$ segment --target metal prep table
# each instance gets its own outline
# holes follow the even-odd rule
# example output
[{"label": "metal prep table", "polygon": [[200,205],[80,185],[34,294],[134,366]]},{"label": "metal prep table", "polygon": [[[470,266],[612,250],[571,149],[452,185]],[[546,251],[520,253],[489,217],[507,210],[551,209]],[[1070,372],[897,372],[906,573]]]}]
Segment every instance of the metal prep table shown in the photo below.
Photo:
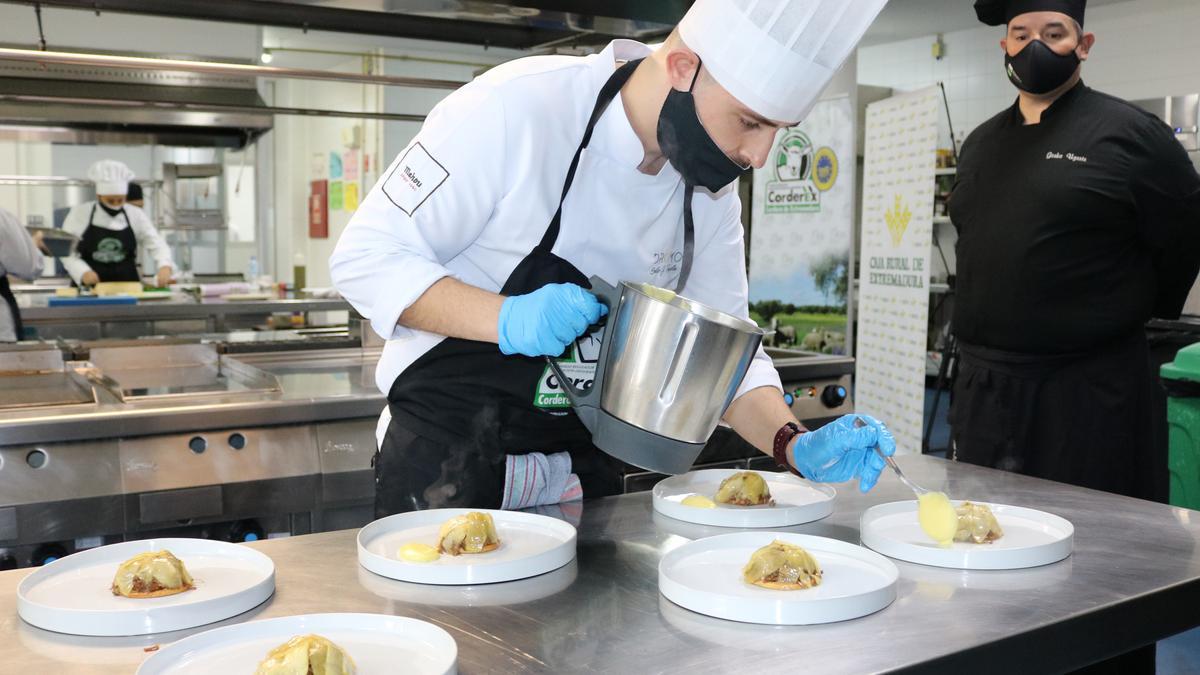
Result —
[{"label": "metal prep table", "polygon": [[[251,544],[272,557],[277,567],[277,592],[265,605],[224,623],[316,612],[375,612],[421,618],[447,629],[459,644],[459,672],[766,673],[780,672],[833,673],[908,672],[965,673],[1054,672],[1083,665],[1200,625],[1200,513],[926,457],[908,456],[899,459],[906,472],[923,485],[948,483],[950,494],[1045,509],[1069,519],[1076,526],[1075,553],[1063,562],[1019,571],[967,572],[897,562],[901,575],[896,602],[876,615],[842,623],[808,627],[771,627],[723,621],[685,611],[657,593],[656,568],[662,554],[690,539],[725,531],[656,518],[647,492],[583,503],[576,562],[536,579],[478,587],[438,587],[400,583],[372,575],[357,566],[354,529]],[[168,643],[203,629],[135,638],[81,638],[46,632],[24,624],[16,615],[15,587],[30,570],[0,572],[0,661],[9,672],[132,673],[151,645]],[[911,497],[894,477],[885,477],[870,496],[843,485],[832,516],[791,530],[857,542],[859,514],[869,505]]]},{"label": "metal prep table", "polygon": [[18,298],[23,322],[45,340],[58,338],[91,340],[112,337],[131,338],[155,334],[210,333],[253,326],[271,314],[301,312],[354,312],[348,302],[339,298],[279,299],[255,301],[227,301],[216,298],[206,298],[199,301],[185,294],[177,294],[171,299],[140,302],[132,305],[48,306],[50,295],[25,293]]}]

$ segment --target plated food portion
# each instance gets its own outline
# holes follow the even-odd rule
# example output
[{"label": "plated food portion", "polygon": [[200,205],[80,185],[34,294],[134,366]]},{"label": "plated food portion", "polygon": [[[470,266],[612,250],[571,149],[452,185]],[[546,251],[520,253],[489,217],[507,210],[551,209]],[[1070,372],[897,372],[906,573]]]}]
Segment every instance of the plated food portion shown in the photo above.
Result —
[{"label": "plated food portion", "polygon": [[988,505],[967,501],[956,507],[957,523],[957,529],[954,538],[954,542],[968,542],[978,544],[989,544],[1003,537],[1003,530],[991,509]]},{"label": "plated food portion", "polygon": [[501,545],[492,516],[486,512],[473,511],[452,517],[442,524],[438,530],[436,546],[417,541],[403,544],[398,550],[398,555],[401,560],[416,563],[427,563],[436,561],[443,555],[457,556],[465,554],[479,554],[494,551]]},{"label": "plated food portion", "polygon": [[172,595],[194,589],[195,583],[183,563],[168,550],[149,551],[137,554],[119,565],[111,585],[111,592],[115,595],[131,598],[152,598]]},{"label": "plated food portion", "polygon": [[328,639],[319,635],[310,634],[294,637],[272,650],[254,671],[254,675],[355,675],[356,671],[353,659],[340,647]]},{"label": "plated food portion", "polygon": [[961,569],[1015,569],[1049,564],[1067,557],[1072,552],[1074,527],[1061,517],[1035,509],[976,501],[952,502],[941,493],[927,493],[918,501],[907,501],[873,506],[860,518],[860,536],[864,545],[887,556],[921,564]]},{"label": "plated food portion", "polygon": [[750,532],[705,537],[682,545],[664,555],[659,564],[659,589],[664,597],[679,606],[709,616],[743,622],[786,625],[815,624],[854,619],[883,609],[895,599],[898,571],[894,563],[866,548],[835,539],[784,532]]},{"label": "plated food portion", "polygon": [[788,473],[726,469],[705,469],[670,477],[659,482],[653,489],[653,505],[657,513],[683,522],[724,527],[780,527],[811,522],[829,515],[836,492],[832,487],[811,483]]},{"label": "plated food portion", "polygon": [[933,541],[943,548],[948,548],[954,543],[990,544],[1003,536],[1003,531],[997,519],[988,505],[966,501],[957,506],[953,505],[945,494],[940,492],[929,492],[918,496],[917,520],[923,532]]},{"label": "plated food portion", "polygon": [[146,658],[137,671],[137,675],[364,675],[376,673],[404,673],[408,675],[451,675],[456,672],[457,644],[445,630],[426,621],[393,615],[358,613],[328,613],[299,615],[243,622],[211,629],[166,645]]},{"label": "plated food portion", "polygon": [[715,496],[715,501],[719,503],[740,506],[750,506],[773,505],[770,490],[764,478],[758,473],[751,471],[742,471],[731,475],[722,481]]},{"label": "plated food portion", "polygon": [[33,571],[19,583],[17,593],[18,613],[26,623],[54,632],[94,636],[133,636],[192,628],[239,615],[268,599],[275,590],[275,567],[270,558],[252,547],[226,542],[202,539],[164,538],[112,544],[74,553]]},{"label": "plated food portion", "polygon": [[822,572],[812,555],[801,546],[777,540],[756,550],[742,571],[743,580],[751,584],[774,590],[801,590],[815,587],[821,583]]},{"label": "plated food portion", "polygon": [[454,517],[443,524],[438,533],[438,552],[454,556],[465,554],[475,554],[489,552],[498,548],[500,543],[492,516],[481,512],[472,512]]},{"label": "plated food portion", "polygon": [[576,532],[570,524],[556,518],[517,511],[453,509],[435,509],[397,514],[369,523],[358,534],[358,558],[360,565],[372,572],[388,578],[417,583],[459,585],[473,585],[516,580],[545,573],[563,566],[574,559]]}]

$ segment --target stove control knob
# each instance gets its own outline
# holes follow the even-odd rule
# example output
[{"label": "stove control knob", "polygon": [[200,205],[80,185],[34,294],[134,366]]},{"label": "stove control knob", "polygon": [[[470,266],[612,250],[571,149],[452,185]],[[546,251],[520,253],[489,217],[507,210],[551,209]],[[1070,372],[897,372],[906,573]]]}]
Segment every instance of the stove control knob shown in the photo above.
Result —
[{"label": "stove control knob", "polygon": [[241,450],[245,448],[246,444],[246,437],[241,433],[237,433],[235,432],[229,436],[228,440],[229,446],[235,450]]},{"label": "stove control knob", "polygon": [[821,393],[821,402],[826,406],[830,408],[835,408],[843,404],[847,397],[847,392],[844,386],[834,384],[826,386]]},{"label": "stove control knob", "polygon": [[201,454],[205,452],[207,448],[207,440],[201,436],[194,436],[189,440],[188,445],[189,449],[196,454]]},{"label": "stove control knob", "polygon": [[793,395],[789,393],[785,393],[783,396],[785,404],[789,406],[793,405],[795,399]]},{"label": "stove control knob", "polygon": [[35,566],[41,566],[51,563],[68,555],[68,551],[62,546],[58,544],[43,544],[35,548],[31,556],[31,564]]}]

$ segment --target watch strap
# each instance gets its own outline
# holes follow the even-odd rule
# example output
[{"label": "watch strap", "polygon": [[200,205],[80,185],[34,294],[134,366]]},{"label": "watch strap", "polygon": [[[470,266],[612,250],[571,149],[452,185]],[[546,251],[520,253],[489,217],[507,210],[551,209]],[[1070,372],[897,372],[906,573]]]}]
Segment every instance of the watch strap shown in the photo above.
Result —
[{"label": "watch strap", "polygon": [[795,475],[802,477],[804,476],[787,460],[787,448],[792,439],[801,434],[806,433],[806,430],[802,428],[794,422],[788,422],[781,427],[775,434],[773,445],[773,458],[778,465],[786,469]]}]

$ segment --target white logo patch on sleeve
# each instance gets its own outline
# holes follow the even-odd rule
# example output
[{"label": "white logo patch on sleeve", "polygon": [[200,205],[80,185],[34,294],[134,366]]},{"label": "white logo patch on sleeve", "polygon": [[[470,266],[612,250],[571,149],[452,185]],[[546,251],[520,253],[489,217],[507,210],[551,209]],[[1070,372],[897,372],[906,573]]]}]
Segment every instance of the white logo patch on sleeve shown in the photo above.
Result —
[{"label": "white logo patch on sleeve", "polygon": [[429,154],[418,141],[409,148],[396,164],[381,188],[391,202],[411,217],[419,206],[424,203],[433,192],[445,182],[448,177],[448,171]]}]

